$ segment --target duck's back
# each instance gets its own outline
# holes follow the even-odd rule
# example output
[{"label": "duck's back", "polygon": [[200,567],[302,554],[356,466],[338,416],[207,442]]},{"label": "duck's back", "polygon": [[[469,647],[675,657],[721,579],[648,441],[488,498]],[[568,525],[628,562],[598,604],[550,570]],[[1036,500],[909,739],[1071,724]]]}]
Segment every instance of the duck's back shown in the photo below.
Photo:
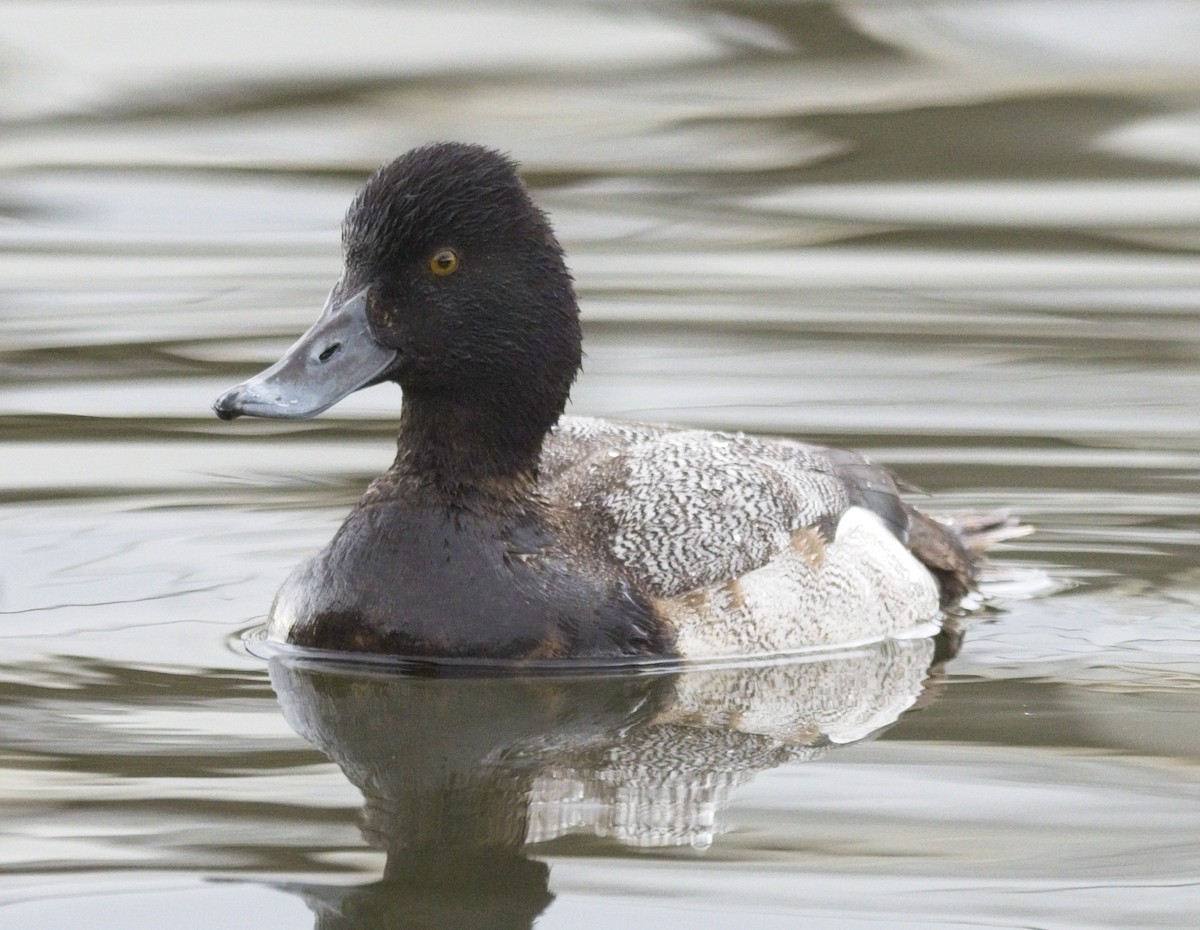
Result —
[{"label": "duck's back", "polygon": [[569,542],[587,551],[607,553],[654,601],[656,611],[671,625],[681,654],[688,656],[752,654],[863,641],[913,632],[939,616],[939,593],[937,581],[907,547],[910,517],[889,474],[856,454],[780,440],[565,416],[547,439],[542,458],[542,490],[565,518]]}]

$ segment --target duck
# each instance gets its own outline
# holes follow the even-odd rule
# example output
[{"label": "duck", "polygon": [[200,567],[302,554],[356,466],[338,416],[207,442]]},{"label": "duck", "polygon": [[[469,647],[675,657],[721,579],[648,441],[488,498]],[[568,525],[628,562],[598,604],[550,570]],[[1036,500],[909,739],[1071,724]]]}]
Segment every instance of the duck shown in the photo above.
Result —
[{"label": "duck", "polygon": [[327,546],[288,576],[269,610],[268,638],[307,649],[450,660],[698,660],[755,657],[930,635],[977,586],[983,548],[1013,522],[1006,515],[972,524],[935,519],[903,500],[893,475],[857,453],[776,438],[563,414],[583,359],[580,313],[571,273],[546,213],[537,206],[510,156],[473,143],[441,142],[418,147],[375,170],[351,201],[342,225],[343,269],[316,322],[274,365],[220,395],[213,406],[218,417],[310,418],[367,386],[396,381],[402,390],[396,460],[366,490]]}]

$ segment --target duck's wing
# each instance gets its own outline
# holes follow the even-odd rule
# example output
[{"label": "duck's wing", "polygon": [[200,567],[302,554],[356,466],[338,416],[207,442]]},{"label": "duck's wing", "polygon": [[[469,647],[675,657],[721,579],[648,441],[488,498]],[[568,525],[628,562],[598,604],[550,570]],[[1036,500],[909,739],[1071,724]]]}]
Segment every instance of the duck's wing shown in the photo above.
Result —
[{"label": "duck's wing", "polygon": [[541,487],[556,507],[575,516],[569,521],[592,550],[609,553],[657,597],[672,598],[700,588],[732,581],[765,566],[782,553],[808,548],[817,553],[834,540],[844,516],[853,507],[874,515],[882,531],[906,545],[910,516],[889,473],[858,455],[782,440],[583,418],[563,418],[544,446]]},{"label": "duck's wing", "polygon": [[665,435],[683,432],[682,428],[665,425],[599,418],[563,416],[546,437],[539,464],[540,478],[544,485],[553,485],[561,476],[582,466],[591,464],[593,457],[604,456],[614,458],[623,454],[634,445]]}]

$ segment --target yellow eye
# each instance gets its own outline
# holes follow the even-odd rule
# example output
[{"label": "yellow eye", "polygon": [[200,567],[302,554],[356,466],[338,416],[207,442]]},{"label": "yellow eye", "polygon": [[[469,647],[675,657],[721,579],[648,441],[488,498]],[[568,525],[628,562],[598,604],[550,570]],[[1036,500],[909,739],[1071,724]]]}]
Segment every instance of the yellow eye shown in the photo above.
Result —
[{"label": "yellow eye", "polygon": [[445,248],[438,251],[430,258],[429,266],[432,273],[438,276],[446,276],[452,274],[458,269],[460,261],[458,255],[453,249]]}]

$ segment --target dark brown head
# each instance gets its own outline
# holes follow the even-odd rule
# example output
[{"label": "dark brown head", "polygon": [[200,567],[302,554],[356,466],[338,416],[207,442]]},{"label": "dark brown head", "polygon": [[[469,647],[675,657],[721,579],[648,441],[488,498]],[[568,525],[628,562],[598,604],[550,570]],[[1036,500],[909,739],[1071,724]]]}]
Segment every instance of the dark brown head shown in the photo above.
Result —
[{"label": "dark brown head", "polygon": [[319,320],[275,366],[225,393],[214,405],[218,416],[228,419],[241,415],[286,418],[312,417],[357,389],[389,379],[404,389],[406,412],[413,403],[442,411],[466,411],[470,422],[495,426],[496,441],[535,446],[562,411],[582,356],[578,311],[571,279],[546,216],[534,205],[510,158],[474,144],[438,143],[415,149],[377,170],[353,199],[343,226],[344,270]]}]

